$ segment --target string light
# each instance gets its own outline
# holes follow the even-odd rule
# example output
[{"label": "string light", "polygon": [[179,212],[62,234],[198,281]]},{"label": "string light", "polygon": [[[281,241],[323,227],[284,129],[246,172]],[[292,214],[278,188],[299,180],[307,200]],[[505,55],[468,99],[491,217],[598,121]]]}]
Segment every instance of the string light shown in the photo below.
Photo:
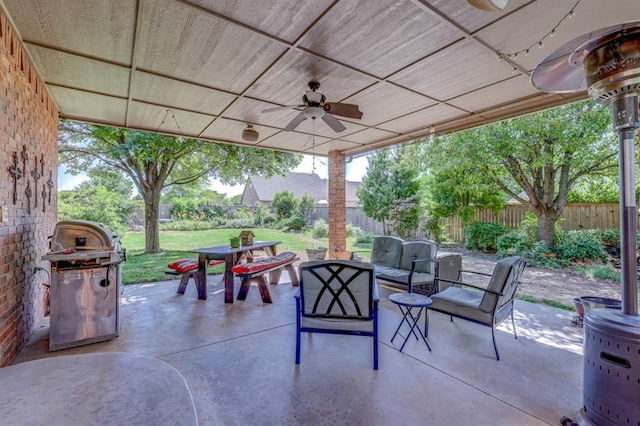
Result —
[{"label": "string light", "polygon": [[565,20],[573,18],[576,14],[575,10],[579,4],[581,0],[577,0],[569,12],[565,14],[555,26],[538,41],[523,49],[515,52],[510,53],[506,53],[498,52],[496,60],[500,61],[506,59],[504,58],[513,59],[517,58],[519,54],[529,55],[531,49],[536,46],[540,49],[544,47],[544,40],[555,36],[558,28]]}]

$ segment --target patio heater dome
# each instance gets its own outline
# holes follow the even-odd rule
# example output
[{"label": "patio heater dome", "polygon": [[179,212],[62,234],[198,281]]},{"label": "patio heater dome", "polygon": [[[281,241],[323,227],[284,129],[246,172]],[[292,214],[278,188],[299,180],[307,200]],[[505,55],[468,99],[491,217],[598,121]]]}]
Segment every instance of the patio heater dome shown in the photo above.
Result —
[{"label": "patio heater dome", "polygon": [[541,62],[534,70],[531,77],[532,84],[541,90],[549,92],[574,92],[587,89],[589,96],[598,102],[612,105],[613,115],[613,126],[619,137],[621,268],[622,310],[594,309],[585,315],[584,330],[583,405],[577,420],[579,424],[617,425],[622,424],[640,424],[640,385],[640,319],[638,315],[637,278],[635,173],[635,134],[640,125],[639,101],[640,89],[640,20],[609,27],[586,34],[564,45]]}]

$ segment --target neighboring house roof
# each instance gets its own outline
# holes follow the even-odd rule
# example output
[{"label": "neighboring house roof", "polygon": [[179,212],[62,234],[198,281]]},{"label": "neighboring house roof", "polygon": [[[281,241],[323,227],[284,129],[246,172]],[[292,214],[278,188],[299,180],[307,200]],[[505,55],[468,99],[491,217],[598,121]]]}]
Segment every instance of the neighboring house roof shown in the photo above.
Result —
[{"label": "neighboring house roof", "polygon": [[[320,178],[318,175],[310,173],[289,172],[284,176],[275,176],[270,178],[266,178],[261,176],[250,176],[246,184],[243,192],[242,203],[251,203],[247,199],[247,194],[252,191],[257,197],[258,201],[271,203],[275,194],[286,190],[290,191],[295,197],[300,198],[305,194],[312,196],[317,202],[328,200],[328,180]],[[361,184],[358,182],[346,181],[346,202],[347,206],[353,206],[357,205],[356,189]]]}]

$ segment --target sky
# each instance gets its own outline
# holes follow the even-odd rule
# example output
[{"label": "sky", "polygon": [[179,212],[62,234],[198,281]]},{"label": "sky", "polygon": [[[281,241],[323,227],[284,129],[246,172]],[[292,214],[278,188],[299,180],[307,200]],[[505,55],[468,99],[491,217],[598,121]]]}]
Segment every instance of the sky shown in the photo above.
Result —
[{"label": "sky", "polygon": [[[328,159],[323,157],[315,157],[304,154],[302,163],[293,170],[295,172],[310,173],[314,171],[323,179],[328,177]],[[361,181],[365,173],[368,162],[366,156],[362,156],[354,159],[346,164],[346,179],[350,181]],[[60,166],[58,169],[58,190],[70,190],[82,182],[87,179],[86,175],[81,175],[75,176],[65,173],[64,167]],[[231,197],[243,193],[244,185],[227,186],[214,181],[212,185],[212,189],[218,192],[226,194]]]}]

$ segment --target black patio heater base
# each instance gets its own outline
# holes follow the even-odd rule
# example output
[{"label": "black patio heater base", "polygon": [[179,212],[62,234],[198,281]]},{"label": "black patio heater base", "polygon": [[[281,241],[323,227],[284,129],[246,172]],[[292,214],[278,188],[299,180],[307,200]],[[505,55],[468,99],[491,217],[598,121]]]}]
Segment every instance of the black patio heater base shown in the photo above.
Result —
[{"label": "black patio heater base", "polygon": [[614,130],[618,133],[619,148],[621,264],[622,310],[593,309],[584,316],[584,330],[583,406],[576,419],[578,425],[640,425],[640,319],[638,315],[637,276],[635,174],[635,132],[640,126],[639,108],[640,80],[640,21],[633,21],[589,33],[564,45],[541,62],[532,73],[531,81],[535,87],[548,92],[575,92],[588,88],[589,96],[599,102],[612,105]]}]

